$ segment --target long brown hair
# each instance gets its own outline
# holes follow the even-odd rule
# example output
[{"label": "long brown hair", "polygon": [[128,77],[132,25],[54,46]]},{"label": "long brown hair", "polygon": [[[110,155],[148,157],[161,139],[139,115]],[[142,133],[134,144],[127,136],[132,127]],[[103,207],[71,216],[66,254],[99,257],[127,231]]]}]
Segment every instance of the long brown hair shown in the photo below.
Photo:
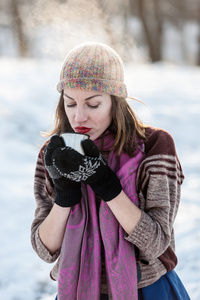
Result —
[{"label": "long brown hair", "polygon": [[[145,125],[140,121],[127,102],[125,98],[115,96],[111,96],[112,104],[112,121],[108,129],[115,137],[114,144],[110,150],[116,149],[119,156],[121,152],[123,149],[128,155],[132,156],[138,144],[136,136],[141,140],[145,141]],[[58,134],[59,135],[63,132],[74,132],[70,124],[65,111],[64,104],[63,91],[62,91],[57,107],[55,117],[55,128],[51,131],[44,134],[46,136],[50,136],[54,134]]]},{"label": "long brown hair", "polygon": [[145,133],[145,126],[138,118],[132,109],[127,102],[125,98],[115,96],[111,96],[112,102],[112,121],[110,126],[109,131],[115,135],[115,141],[113,145],[111,150],[116,147],[119,155],[121,153],[122,149],[131,156],[137,147],[138,143],[140,143],[136,137],[144,141],[146,140]]}]

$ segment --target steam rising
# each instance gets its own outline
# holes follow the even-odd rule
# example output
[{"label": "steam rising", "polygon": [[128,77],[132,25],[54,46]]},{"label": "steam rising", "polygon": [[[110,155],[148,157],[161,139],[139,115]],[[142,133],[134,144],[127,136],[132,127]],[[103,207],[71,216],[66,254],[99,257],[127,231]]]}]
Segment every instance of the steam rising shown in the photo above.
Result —
[{"label": "steam rising", "polygon": [[[34,47],[29,47],[30,55],[34,56],[43,57],[57,59],[63,59],[68,51],[74,46],[82,42],[89,41],[95,41],[105,43],[115,48],[116,51],[124,58],[126,58],[127,50],[131,45],[132,51],[134,45],[132,37],[124,34],[125,24],[123,17],[127,9],[126,0],[123,5],[117,5],[119,1],[109,1],[105,5],[105,2],[101,0],[71,0],[65,1],[60,0],[46,1],[37,0],[33,2],[24,2],[21,8],[21,14],[23,17],[24,26],[27,36],[29,36],[29,43]],[[119,8],[121,11],[122,17],[119,16]],[[112,10],[112,18],[109,16]]]}]

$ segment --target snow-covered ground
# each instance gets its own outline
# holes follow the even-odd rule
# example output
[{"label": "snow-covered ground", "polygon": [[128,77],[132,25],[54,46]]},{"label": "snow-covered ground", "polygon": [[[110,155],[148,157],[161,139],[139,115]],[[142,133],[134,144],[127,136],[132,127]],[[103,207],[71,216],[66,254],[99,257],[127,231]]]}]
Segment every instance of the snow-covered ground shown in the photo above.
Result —
[{"label": "snow-covered ground", "polygon": [[[49,277],[49,272],[52,266],[41,261],[31,248],[30,239],[30,229],[35,207],[33,192],[33,180],[35,164],[39,149],[45,140],[39,136],[40,131],[46,131],[52,127],[54,112],[58,98],[55,86],[58,79],[61,63],[57,61],[20,60],[1,58],[0,64],[0,202],[0,299],[15,300],[48,300],[53,299],[52,295],[56,293],[56,283],[51,281]],[[179,263],[176,270],[186,287],[192,300],[200,300],[200,162],[200,138],[199,134],[200,122],[200,68],[160,64],[150,65],[143,65],[127,64],[126,68],[126,80],[130,96],[139,97],[146,105],[139,104],[133,100],[129,100],[131,105],[145,123],[168,130],[174,137],[178,153],[185,175],[185,181],[183,185],[181,203],[175,226],[176,230],[176,246]]]}]

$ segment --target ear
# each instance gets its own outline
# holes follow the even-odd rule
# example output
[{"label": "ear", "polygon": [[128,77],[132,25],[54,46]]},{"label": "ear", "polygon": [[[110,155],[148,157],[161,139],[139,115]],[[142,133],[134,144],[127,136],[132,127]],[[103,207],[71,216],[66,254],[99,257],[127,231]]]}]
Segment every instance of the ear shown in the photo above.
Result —
[{"label": "ear", "polygon": [[99,157],[100,153],[100,152],[98,148],[95,144],[91,139],[86,139],[81,142],[82,147],[86,156],[93,157]]}]

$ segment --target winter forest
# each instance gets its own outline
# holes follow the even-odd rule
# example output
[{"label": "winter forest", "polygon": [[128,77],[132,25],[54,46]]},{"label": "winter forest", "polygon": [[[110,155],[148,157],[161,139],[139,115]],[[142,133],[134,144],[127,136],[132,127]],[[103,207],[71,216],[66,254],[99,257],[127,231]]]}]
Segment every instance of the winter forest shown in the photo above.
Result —
[{"label": "winter forest", "polygon": [[199,0],[182,0],[169,1],[159,0],[118,0],[114,1],[98,0],[55,0],[51,1],[31,0],[9,0],[0,2],[0,28],[1,32],[0,43],[0,56],[18,57],[62,59],[68,49],[79,42],[87,40],[98,40],[112,45],[122,55],[124,60],[128,61],[145,62],[152,62],[165,61],[175,63],[183,63],[195,65],[200,65],[200,4]]},{"label": "winter forest", "polygon": [[13,300],[55,300],[57,284],[48,277],[52,266],[42,261],[32,249],[30,239],[30,228],[34,216],[35,202],[33,191],[33,184],[36,160],[40,148],[46,140],[40,133],[53,128],[55,110],[59,96],[56,87],[62,62],[70,49],[81,42],[94,41],[105,43],[114,48],[123,59],[125,68],[125,79],[129,95],[140,99],[145,105],[130,99],[127,100],[142,121],[170,132],[174,138],[179,158],[185,175],[179,211],[175,222],[176,252],[178,259],[176,271],[183,282],[192,300],[200,300],[200,150],[199,129],[200,125],[200,0],[81,0],[0,0],[0,138],[1,142],[0,153],[0,217],[0,299]]}]

